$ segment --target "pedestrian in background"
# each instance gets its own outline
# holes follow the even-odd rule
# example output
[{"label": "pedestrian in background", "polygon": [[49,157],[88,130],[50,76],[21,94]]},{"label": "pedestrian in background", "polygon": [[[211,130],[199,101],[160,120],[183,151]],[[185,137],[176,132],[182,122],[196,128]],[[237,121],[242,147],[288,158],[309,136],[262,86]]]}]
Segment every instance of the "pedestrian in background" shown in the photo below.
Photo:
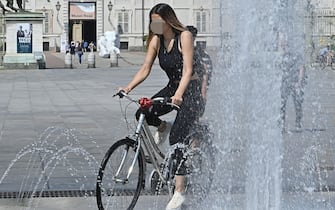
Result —
[{"label": "pedestrian in background", "polygon": [[282,71],[281,94],[280,120],[282,132],[287,132],[286,111],[287,102],[290,95],[292,95],[294,104],[296,117],[295,120],[295,127],[297,132],[302,132],[302,126],[303,110],[302,106],[304,99],[304,88],[306,84],[306,77],[307,79],[303,56],[297,52],[293,51],[294,49],[290,49],[287,41],[282,41],[281,46],[283,52],[281,66]]},{"label": "pedestrian in background", "polygon": [[78,57],[79,62],[81,65],[82,61],[83,51],[82,45],[79,41],[76,49],[76,50]]},{"label": "pedestrian in background", "polygon": [[[212,63],[212,61],[209,55],[206,51],[205,48],[205,44],[201,43],[195,45],[194,48],[194,63],[193,68],[194,70],[198,75],[201,81],[201,95],[203,100],[198,103],[202,103],[202,108],[200,113],[199,113],[201,117],[204,113],[207,99],[207,91],[209,86],[213,68]],[[196,27],[189,25],[188,24],[187,29],[192,33],[194,41],[196,40],[197,34],[198,31]]]},{"label": "pedestrian in background", "polygon": [[89,43],[85,40],[84,39],[83,46],[83,51],[86,52],[87,52],[88,44]]},{"label": "pedestrian in background", "polygon": [[91,41],[89,45],[90,52],[94,53],[93,52],[95,48],[95,45],[93,41]]},{"label": "pedestrian in background", "polygon": [[70,49],[69,49],[71,56],[72,61],[75,56],[75,52],[76,48],[75,43],[76,42],[72,41],[71,40]]}]

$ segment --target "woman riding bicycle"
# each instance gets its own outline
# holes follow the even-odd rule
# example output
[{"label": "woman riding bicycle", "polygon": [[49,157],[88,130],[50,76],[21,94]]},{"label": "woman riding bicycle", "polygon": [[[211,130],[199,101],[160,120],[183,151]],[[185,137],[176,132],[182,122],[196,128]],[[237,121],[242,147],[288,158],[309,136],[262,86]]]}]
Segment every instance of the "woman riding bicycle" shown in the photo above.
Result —
[{"label": "woman riding bicycle", "polygon": [[[130,83],[125,87],[119,89],[128,93],[147,78],[150,73],[154,60],[158,56],[160,66],[165,72],[169,79],[168,84],[161,90],[152,97],[169,97],[173,103],[181,107],[177,114],[173,126],[167,122],[160,119],[159,117],[172,111],[171,107],[154,106],[146,116],[147,124],[157,127],[157,135],[154,136],[157,143],[164,141],[171,128],[169,139],[170,145],[178,143],[182,143],[185,138],[189,133],[190,129],[197,120],[201,109],[201,84],[198,76],[193,70],[193,58],[194,52],[192,35],[182,23],[178,19],[174,11],[168,4],[161,3],[154,6],[151,10],[149,16],[150,21],[149,28],[149,34],[147,42],[147,53],[143,65],[135,75]],[[176,184],[175,193],[165,209],[174,209],[179,207],[185,200],[183,193],[185,189],[184,184],[184,179],[185,171],[182,166],[176,173]],[[182,156],[176,159],[179,162]],[[139,116],[139,111],[135,114]]]}]

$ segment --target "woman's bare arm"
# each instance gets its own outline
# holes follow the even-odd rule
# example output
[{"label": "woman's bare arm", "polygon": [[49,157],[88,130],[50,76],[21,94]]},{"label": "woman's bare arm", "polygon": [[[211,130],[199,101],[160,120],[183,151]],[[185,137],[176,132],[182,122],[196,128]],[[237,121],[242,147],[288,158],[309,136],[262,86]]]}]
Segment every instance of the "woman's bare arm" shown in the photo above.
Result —
[{"label": "woman's bare arm", "polygon": [[181,48],[183,60],[183,64],[182,77],[174,96],[172,98],[172,102],[178,105],[182,104],[182,97],[189,83],[192,76],[193,70],[193,60],[194,50],[193,39],[192,35],[189,31],[185,31],[181,33],[180,39],[182,48]]},{"label": "woman's bare arm", "polygon": [[148,47],[144,62],[140,69],[139,70],[134,76],[132,80],[124,89],[126,93],[128,93],[133,89],[147,78],[151,71],[152,66],[155,59],[156,58],[159,47],[159,38],[158,36],[154,36],[150,42],[149,47]]}]

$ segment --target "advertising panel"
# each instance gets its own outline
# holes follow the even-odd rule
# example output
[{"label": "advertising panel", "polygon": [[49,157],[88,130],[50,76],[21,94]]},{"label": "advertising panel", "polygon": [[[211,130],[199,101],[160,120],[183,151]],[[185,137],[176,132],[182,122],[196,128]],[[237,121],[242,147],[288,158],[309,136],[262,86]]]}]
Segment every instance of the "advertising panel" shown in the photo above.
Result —
[{"label": "advertising panel", "polygon": [[33,28],[32,24],[28,23],[18,23],[17,26],[17,53],[32,53],[32,36]]}]

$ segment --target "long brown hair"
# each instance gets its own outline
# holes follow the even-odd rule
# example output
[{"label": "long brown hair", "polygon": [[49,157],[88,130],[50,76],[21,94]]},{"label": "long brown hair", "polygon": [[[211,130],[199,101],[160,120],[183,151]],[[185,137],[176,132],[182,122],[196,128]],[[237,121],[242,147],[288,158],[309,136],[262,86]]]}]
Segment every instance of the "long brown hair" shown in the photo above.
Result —
[{"label": "long brown hair", "polygon": [[157,14],[167,23],[171,26],[174,33],[179,34],[183,31],[187,30],[186,29],[183,24],[179,21],[172,7],[167,4],[163,3],[159,3],[152,8],[149,14],[149,20],[150,18],[149,25],[149,33],[146,45],[147,49],[154,34],[150,28],[150,25],[152,21],[152,17],[151,19],[152,14]]}]

